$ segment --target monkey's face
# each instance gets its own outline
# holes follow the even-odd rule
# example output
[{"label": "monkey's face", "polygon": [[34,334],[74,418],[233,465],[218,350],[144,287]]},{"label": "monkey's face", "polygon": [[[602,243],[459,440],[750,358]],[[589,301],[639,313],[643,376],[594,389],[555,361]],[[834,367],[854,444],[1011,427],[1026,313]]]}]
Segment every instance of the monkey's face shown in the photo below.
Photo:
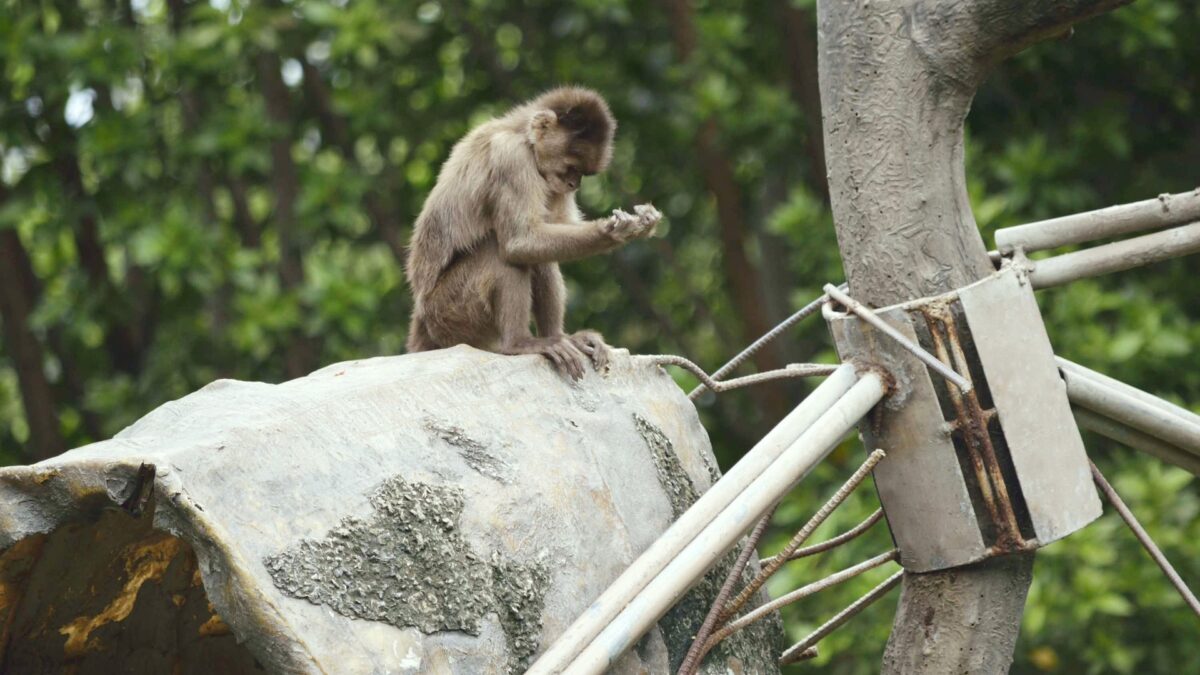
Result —
[{"label": "monkey's face", "polygon": [[538,171],[546,181],[549,190],[555,194],[567,194],[578,190],[583,176],[593,175],[605,167],[611,154],[611,133],[613,122],[597,112],[592,119],[579,108],[571,108],[559,113],[549,110],[540,111],[531,118],[529,134]]},{"label": "monkey's face", "polygon": [[582,161],[575,150],[570,133],[558,128],[545,130],[534,145],[534,153],[538,171],[546,181],[550,191],[555,194],[567,194],[577,190],[585,172]]}]

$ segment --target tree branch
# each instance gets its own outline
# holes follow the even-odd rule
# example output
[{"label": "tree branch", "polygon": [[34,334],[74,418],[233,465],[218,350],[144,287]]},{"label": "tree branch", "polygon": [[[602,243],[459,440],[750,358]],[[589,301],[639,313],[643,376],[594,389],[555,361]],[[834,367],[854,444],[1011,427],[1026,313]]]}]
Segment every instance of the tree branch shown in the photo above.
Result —
[{"label": "tree branch", "polygon": [[[273,137],[270,151],[272,162],[271,184],[274,197],[273,219],[276,226],[280,250],[279,277],[283,290],[291,292],[297,291],[304,283],[303,261],[296,238],[295,202],[299,191],[298,171],[291,156],[290,109],[290,96],[281,74],[281,62],[277,53],[263,52],[256,56],[257,71],[268,118],[271,123]],[[317,362],[315,344],[298,330],[289,337],[286,345],[284,367],[288,377],[294,378],[309,374]]]},{"label": "tree branch", "polygon": [[[60,430],[54,393],[43,367],[44,361],[42,346],[30,328],[29,317],[33,309],[33,298],[36,293],[28,256],[14,228],[0,228],[0,317],[6,346],[17,374],[26,418],[30,431],[30,441],[26,447],[26,460],[34,462],[54,456],[64,451],[66,447]],[[0,205],[7,197],[4,187],[0,184]]]}]

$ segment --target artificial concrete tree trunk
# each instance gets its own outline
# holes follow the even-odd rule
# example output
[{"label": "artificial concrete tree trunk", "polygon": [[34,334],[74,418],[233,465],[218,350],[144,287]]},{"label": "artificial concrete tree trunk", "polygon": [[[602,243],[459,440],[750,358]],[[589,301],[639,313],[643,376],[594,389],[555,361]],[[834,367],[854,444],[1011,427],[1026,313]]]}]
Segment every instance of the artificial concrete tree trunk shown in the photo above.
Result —
[{"label": "artificial concrete tree trunk", "polygon": [[[820,0],[818,4],[819,75],[831,204],[851,294],[870,305],[880,307],[952,290],[982,278],[993,270],[972,214],[965,186],[963,155],[963,125],[976,89],[998,62],[1040,39],[1069,33],[1071,24],[1125,3],[1130,0],[883,0],[867,1]],[[1033,566],[1033,555],[1024,553],[930,574],[905,574],[900,603],[882,667],[884,673],[1004,673],[1010,664]]]}]

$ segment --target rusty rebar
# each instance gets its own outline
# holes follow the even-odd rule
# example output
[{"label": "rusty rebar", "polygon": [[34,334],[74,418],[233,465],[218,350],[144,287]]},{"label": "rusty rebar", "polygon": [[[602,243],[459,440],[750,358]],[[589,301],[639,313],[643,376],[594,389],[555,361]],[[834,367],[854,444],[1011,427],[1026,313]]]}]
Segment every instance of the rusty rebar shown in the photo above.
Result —
[{"label": "rusty rebar", "polygon": [[806,585],[758,607],[735,620],[728,623],[710,637],[704,647],[705,653],[722,640],[736,632],[764,618],[774,611],[857,576],[865,572],[897,559],[898,551],[894,549],[827,576],[815,582]]},{"label": "rusty rebar", "polygon": [[[814,555],[833,549],[859,536],[867,531],[883,517],[883,509],[879,508],[859,524],[847,531],[820,543],[800,548],[789,556],[787,562],[789,562]],[[760,559],[760,565],[764,565],[771,561],[773,557]]]},{"label": "rusty rebar", "polygon": [[[685,357],[674,355],[651,355],[647,357],[660,366],[670,365],[682,368],[690,372],[703,382],[706,387],[717,393],[774,380],[830,375],[841,364],[790,364],[783,368],[754,374],[725,381],[720,381],[709,375],[699,366]],[[698,394],[694,391],[688,397],[694,399]]]},{"label": "rusty rebar", "polygon": [[1154,541],[1146,531],[1112,486],[1106,479],[1094,463],[1090,462],[1093,478],[1096,484],[1158,566],[1193,612],[1200,617],[1200,601],[1189,588]]},{"label": "rusty rebar", "polygon": [[708,638],[716,626],[720,612],[749,561],[749,560],[766,529],[778,505],[777,504],[762,517],[748,536],[744,547],[727,576],[700,628],[695,636],[682,664],[678,670],[676,675],[692,675],[697,672],[702,661],[710,647],[705,646]]},{"label": "rusty rebar", "polygon": [[[990,517],[997,529],[996,547],[1002,551],[1022,550],[1024,543],[1000,465],[987,426],[987,420],[975,390],[962,392],[947,389],[955,411],[957,427],[968,447]],[[922,310],[939,356],[963,373],[969,373],[969,365],[958,334],[956,321],[948,307],[939,311]]]},{"label": "rusty rebar", "polygon": [[785,665],[816,656],[815,652],[808,654],[809,650],[818,642],[867,607],[885,595],[900,582],[904,574],[902,570],[897,572],[840,612],[812,633],[785,651],[780,657],[779,661],[780,665]]},{"label": "rusty rebar", "polygon": [[759,572],[742,590],[737,596],[724,607],[719,617],[722,621],[735,614],[789,558],[804,542],[866,477],[887,454],[881,449],[876,449],[855,472],[800,530],[785,547],[764,566]]},{"label": "rusty rebar", "polygon": [[[769,343],[776,339],[784,332],[805,318],[817,311],[829,298],[828,294],[824,294],[809,303],[760,337],[712,374],[711,379],[718,381],[739,366]],[[702,383],[693,389],[687,396],[692,400],[701,395],[709,385]],[[845,287],[844,283],[841,288]]]},{"label": "rusty rebar", "polygon": [[870,309],[830,284],[826,284],[824,289],[828,295],[864,321],[872,325],[952,383],[964,393],[972,389],[972,383],[881,319]]}]

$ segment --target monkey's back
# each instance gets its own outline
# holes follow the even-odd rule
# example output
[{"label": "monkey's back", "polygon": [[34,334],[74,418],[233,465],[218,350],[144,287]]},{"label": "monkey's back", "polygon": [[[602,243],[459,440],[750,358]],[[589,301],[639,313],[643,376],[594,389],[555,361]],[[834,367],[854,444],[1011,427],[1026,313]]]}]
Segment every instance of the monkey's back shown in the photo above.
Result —
[{"label": "monkey's back", "polygon": [[471,131],[455,145],[443,166],[415,224],[406,262],[406,275],[418,306],[456,255],[468,254],[495,231],[492,203],[499,191],[494,188],[497,181],[530,181],[531,153],[524,145],[519,125],[510,116],[489,121]]}]

